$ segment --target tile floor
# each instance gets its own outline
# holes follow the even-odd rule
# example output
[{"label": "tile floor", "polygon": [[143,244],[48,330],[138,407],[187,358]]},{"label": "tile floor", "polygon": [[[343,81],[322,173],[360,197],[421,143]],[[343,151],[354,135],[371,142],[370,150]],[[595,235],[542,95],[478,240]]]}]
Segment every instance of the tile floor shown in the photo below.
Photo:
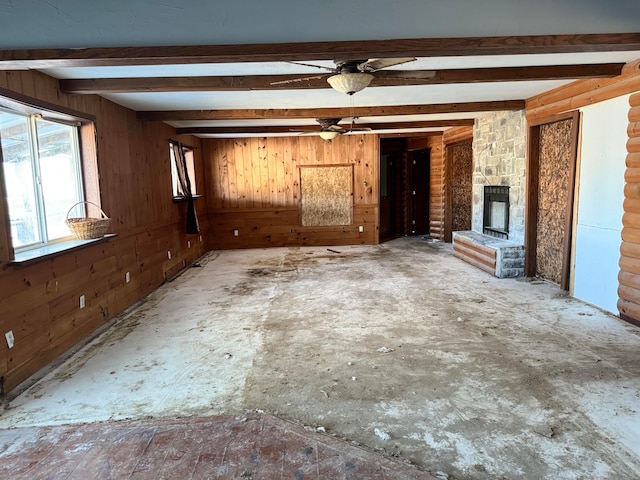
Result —
[{"label": "tile floor", "polygon": [[106,422],[65,426],[31,427],[0,430],[0,478],[40,480],[69,479],[181,479],[296,479],[382,479],[386,480],[435,479],[429,475],[400,462],[390,460],[350,444],[268,415],[253,414],[248,416],[223,416],[193,419]]}]

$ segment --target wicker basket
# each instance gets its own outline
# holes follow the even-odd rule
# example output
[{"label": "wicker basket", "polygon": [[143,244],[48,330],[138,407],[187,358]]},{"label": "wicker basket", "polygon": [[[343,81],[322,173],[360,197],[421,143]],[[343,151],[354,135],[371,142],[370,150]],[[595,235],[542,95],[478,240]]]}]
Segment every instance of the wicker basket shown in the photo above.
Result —
[{"label": "wicker basket", "polygon": [[[67,213],[65,222],[75,237],[79,239],[94,239],[103,237],[105,235],[110,224],[110,219],[100,207],[93,202],[81,201],[72,206]],[[96,206],[101,212],[104,218],[79,217],[73,218],[69,218],[70,211],[80,204],[90,204]]]}]

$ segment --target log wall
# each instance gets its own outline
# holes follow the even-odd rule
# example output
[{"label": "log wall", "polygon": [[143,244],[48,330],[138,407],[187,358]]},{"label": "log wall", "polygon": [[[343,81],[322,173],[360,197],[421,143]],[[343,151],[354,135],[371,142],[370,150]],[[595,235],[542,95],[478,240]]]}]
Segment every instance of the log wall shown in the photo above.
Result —
[{"label": "log wall", "polygon": [[[378,243],[378,207],[379,141],[377,135],[342,135],[328,143],[316,136],[216,139],[203,139],[209,215],[211,230],[211,246],[221,249],[295,245],[333,245]],[[300,215],[300,166],[353,165],[353,223],[345,226],[302,226]],[[363,232],[359,232],[358,226],[363,226]]]},{"label": "log wall", "polygon": [[[95,117],[100,194],[103,208],[112,219],[110,232],[116,233],[117,237],[75,250],[22,265],[9,265],[9,233],[5,221],[0,218],[0,376],[3,396],[32,374],[76,344],[99,327],[150,292],[206,251],[207,206],[204,198],[196,201],[202,228],[202,237],[184,234],[185,205],[172,202],[168,139],[175,136],[175,129],[160,122],[142,123],[136,119],[135,113],[100,97],[89,95],[68,95],[59,91],[57,80],[37,72],[0,72],[0,87],[65,108],[69,108]],[[201,148],[195,150],[197,182],[199,193],[205,193]],[[14,332],[15,346],[8,350],[3,334],[10,330]],[[196,147],[200,147],[199,138],[185,137],[180,140]],[[0,198],[0,216],[4,216],[6,206],[3,194]],[[79,309],[79,295],[86,295],[86,308]],[[125,283],[125,272],[130,272],[130,283]]]},{"label": "log wall", "polygon": [[553,115],[570,111],[576,110],[582,107],[625,95],[640,91],[640,60],[628,63],[623,69],[620,76],[611,78],[593,79],[577,81],[565,86],[554,89],[526,100],[525,104],[527,120],[531,123],[540,123],[540,119]]},{"label": "log wall", "polygon": [[625,181],[625,193],[621,251],[618,296],[618,308],[622,317],[640,325],[640,174],[640,92],[630,96],[630,103],[627,150]]}]

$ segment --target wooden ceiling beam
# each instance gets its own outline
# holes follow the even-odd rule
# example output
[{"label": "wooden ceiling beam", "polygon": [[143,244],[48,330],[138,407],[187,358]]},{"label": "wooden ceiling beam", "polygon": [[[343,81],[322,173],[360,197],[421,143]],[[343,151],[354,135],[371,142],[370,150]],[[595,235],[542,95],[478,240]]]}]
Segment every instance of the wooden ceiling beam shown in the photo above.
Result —
[{"label": "wooden ceiling beam", "polygon": [[385,133],[379,134],[379,138],[410,138],[423,137],[440,136],[444,133],[441,131],[430,132],[422,132],[400,133],[395,132]]},{"label": "wooden ceiling beam", "polygon": [[24,49],[0,51],[0,69],[6,70],[63,67],[112,66],[208,63],[257,62],[359,59],[414,56],[418,57],[537,54],[640,50],[640,32],[628,33],[544,35],[408,39],[255,44],[175,46],[44,49]]},{"label": "wooden ceiling beam", "polygon": [[181,121],[246,119],[276,119],[299,118],[334,118],[405,115],[441,114],[493,111],[520,110],[525,108],[525,100],[505,100],[497,101],[433,104],[390,106],[353,107],[313,108],[293,109],[247,109],[225,110],[189,110],[167,111],[137,111],[137,119],[148,121]]},{"label": "wooden ceiling beam", "polygon": [[[74,79],[60,80],[61,90],[67,93],[86,94],[153,92],[203,91],[235,91],[312,89],[331,88],[325,77],[299,81],[294,81],[307,75],[298,73],[297,75],[264,75],[185,77],[121,78]],[[621,74],[624,63],[610,63],[608,64],[540,66],[437,70],[432,78],[414,79],[394,77],[394,70],[383,70],[376,72],[371,87],[389,86],[424,85],[516,81],[577,79],[614,77]],[[291,81],[291,83],[273,85],[273,82]]]},{"label": "wooden ceiling beam", "polygon": [[[311,125],[271,126],[251,126],[229,127],[188,127],[176,129],[177,134],[197,135],[212,134],[244,134],[308,132],[313,133],[318,133],[322,127],[318,124]],[[354,128],[368,128],[372,130],[409,129],[440,128],[444,128],[458,126],[472,126],[474,123],[474,119],[457,119],[453,120],[420,121],[414,122],[378,123],[358,123],[354,124]],[[340,125],[346,130],[350,128],[350,123],[344,123]]]}]

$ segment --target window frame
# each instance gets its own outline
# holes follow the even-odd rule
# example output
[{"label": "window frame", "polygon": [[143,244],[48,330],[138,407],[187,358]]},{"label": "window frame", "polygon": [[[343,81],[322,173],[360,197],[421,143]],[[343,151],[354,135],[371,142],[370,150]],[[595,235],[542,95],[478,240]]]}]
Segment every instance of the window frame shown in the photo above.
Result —
[{"label": "window frame", "polygon": [[[173,200],[177,202],[185,200],[187,197],[183,191],[182,193],[182,187],[178,176],[173,146],[178,143],[171,140],[169,140],[169,155],[171,171],[171,180],[172,196]],[[196,177],[194,147],[187,145],[181,144],[185,152],[185,158],[187,162],[187,170],[190,177],[191,195],[192,198],[198,198]]]},{"label": "window frame", "polygon": [[[35,212],[34,221],[37,225],[37,237],[34,242],[18,246],[14,244],[13,232],[10,233],[15,254],[17,254],[71,240],[73,236],[71,232],[63,236],[52,236],[53,226],[49,221],[47,213],[48,207],[44,192],[46,183],[43,165],[43,158],[40,154],[42,136],[42,130],[38,123],[43,122],[68,127],[69,138],[72,153],[71,164],[73,168],[71,180],[75,191],[79,194],[78,202],[84,201],[83,169],[80,148],[78,125],[44,118],[41,114],[26,115],[15,110],[0,106],[0,111],[24,119],[26,126],[26,134],[29,144],[31,171],[31,182],[30,186],[33,190]],[[81,214],[85,213],[84,204],[80,204]],[[11,212],[9,208],[9,218],[11,223]],[[6,183],[4,189],[8,189]]]},{"label": "window frame", "polygon": [[[77,157],[76,162],[77,166],[76,173],[80,176],[83,199],[101,206],[97,154],[96,116],[85,113],[28,96],[0,87],[0,107],[18,115],[29,116],[38,116],[44,120],[76,127]],[[0,230],[0,263],[5,262],[20,263],[22,257],[27,258],[32,261],[49,256],[52,250],[58,253],[77,248],[85,243],[93,243],[93,241],[79,241],[72,236],[55,239],[46,243],[37,243],[33,245],[14,248],[10,224],[11,220],[7,202],[3,201],[0,210],[0,221],[3,225],[4,231]],[[0,168],[0,193],[3,198],[7,199],[6,183],[4,168]],[[0,163],[3,161],[0,148]]]}]

